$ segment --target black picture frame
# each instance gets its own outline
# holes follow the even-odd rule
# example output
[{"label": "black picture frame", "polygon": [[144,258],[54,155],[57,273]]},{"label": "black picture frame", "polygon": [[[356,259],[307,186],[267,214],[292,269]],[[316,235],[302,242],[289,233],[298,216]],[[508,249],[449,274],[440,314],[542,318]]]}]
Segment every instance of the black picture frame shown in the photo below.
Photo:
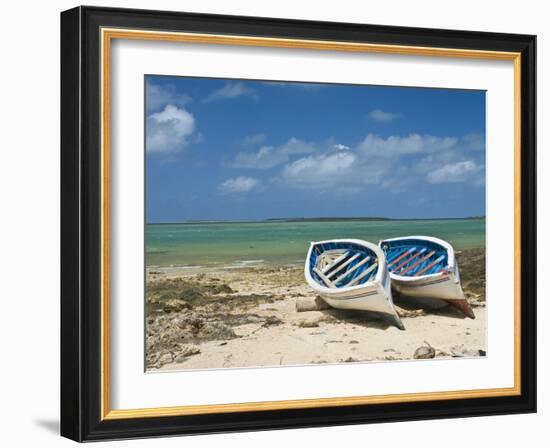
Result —
[{"label": "black picture frame", "polygon": [[[92,7],[78,7],[61,13],[61,343],[61,435],[80,441],[306,427],[536,412],[536,94],[536,36],[525,35],[324,22]],[[279,410],[138,418],[101,419],[101,256],[100,249],[101,227],[101,211],[100,31],[102,27],[152,30],[344,42],[357,42],[425,47],[453,48],[521,53],[521,361],[521,394],[512,396]]]}]

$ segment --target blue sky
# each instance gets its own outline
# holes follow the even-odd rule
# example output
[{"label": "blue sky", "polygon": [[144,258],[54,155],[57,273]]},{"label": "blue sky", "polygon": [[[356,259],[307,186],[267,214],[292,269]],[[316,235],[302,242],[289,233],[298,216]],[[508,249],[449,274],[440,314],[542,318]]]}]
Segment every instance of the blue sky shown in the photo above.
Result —
[{"label": "blue sky", "polygon": [[251,220],[282,217],[355,216],[381,216],[397,218],[460,217],[485,214],[485,91],[274,82],[157,76],[147,76],[145,80],[146,110],[146,222],[177,222],[191,220]]}]

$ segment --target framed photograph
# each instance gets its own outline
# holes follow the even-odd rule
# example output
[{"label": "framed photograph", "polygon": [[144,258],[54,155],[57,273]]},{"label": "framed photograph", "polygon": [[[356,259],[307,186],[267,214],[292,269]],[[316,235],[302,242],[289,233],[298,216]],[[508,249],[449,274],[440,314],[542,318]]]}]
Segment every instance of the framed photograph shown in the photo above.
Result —
[{"label": "framed photograph", "polygon": [[61,434],[78,441],[536,412],[536,349],[535,36],[88,7],[80,7],[61,13],[62,326],[61,331]]}]

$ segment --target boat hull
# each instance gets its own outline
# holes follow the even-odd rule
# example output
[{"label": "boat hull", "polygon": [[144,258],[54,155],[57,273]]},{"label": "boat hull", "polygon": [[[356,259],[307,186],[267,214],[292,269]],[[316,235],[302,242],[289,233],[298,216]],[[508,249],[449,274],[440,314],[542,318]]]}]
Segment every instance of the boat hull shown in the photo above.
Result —
[{"label": "boat hull", "polygon": [[392,277],[392,285],[395,290],[401,294],[406,296],[424,298],[437,298],[443,300],[451,300],[464,298],[463,292],[460,284],[452,274],[437,274],[431,278],[427,277],[422,277],[410,279],[399,279],[397,275]]},{"label": "boat hull", "polygon": [[431,301],[424,303],[433,308],[438,308],[437,300],[444,304],[448,304],[458,309],[468,317],[475,319],[475,315],[465,297],[459,281],[451,274],[444,274],[442,275],[437,275],[437,278],[420,278],[411,280],[404,280],[392,279],[392,286],[405,300],[409,298],[418,299],[426,299]]},{"label": "boat hull", "polygon": [[[380,264],[378,271],[374,279],[362,285],[348,288],[329,288],[319,285],[311,275],[310,257],[312,248],[317,244],[327,243],[325,242],[320,242],[316,243],[312,243],[308,255],[305,268],[305,277],[310,287],[330,306],[336,309],[347,310],[359,310],[379,313],[397,327],[402,330],[405,329],[393,304],[390,276],[386,266],[383,253],[380,250],[379,255]],[[360,243],[375,247],[369,243],[360,241]],[[360,240],[348,240],[356,243]],[[336,241],[347,241],[345,240],[333,240]]]},{"label": "boat hull", "polygon": [[[433,308],[438,308],[438,302],[442,304],[448,304],[459,310],[468,317],[475,319],[475,315],[464,295],[461,285],[458,265],[452,247],[443,241],[430,238],[431,241],[436,241],[447,248],[448,266],[441,272],[434,274],[412,277],[399,275],[390,272],[391,283],[392,289],[398,293],[404,301],[415,299],[416,303],[423,302]],[[417,239],[427,237],[409,237]],[[397,239],[385,241],[396,241]],[[385,242],[381,241],[380,246]]]}]

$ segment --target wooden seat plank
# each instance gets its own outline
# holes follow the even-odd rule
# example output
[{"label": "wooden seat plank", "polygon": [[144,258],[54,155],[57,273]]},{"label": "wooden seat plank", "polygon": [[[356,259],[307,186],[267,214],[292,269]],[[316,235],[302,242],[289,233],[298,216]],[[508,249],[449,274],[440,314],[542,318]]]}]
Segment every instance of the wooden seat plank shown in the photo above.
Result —
[{"label": "wooden seat plank", "polygon": [[356,278],[351,280],[348,284],[345,285],[345,287],[353,286],[360,282],[363,278],[372,272],[378,265],[378,261],[377,261],[357,277]]},{"label": "wooden seat plank", "polygon": [[394,260],[391,261],[388,265],[388,267],[392,266],[393,264],[397,263],[403,259],[405,257],[411,253],[417,248],[413,247],[407,250]]},{"label": "wooden seat plank", "polygon": [[445,257],[446,256],[442,255],[434,261],[425,267],[415,274],[415,276],[419,276],[433,267],[443,260]]},{"label": "wooden seat plank", "polygon": [[347,252],[346,252],[334,260],[333,262],[322,269],[322,273],[325,274],[329,271],[339,263],[345,259],[349,255],[349,251]]},{"label": "wooden seat plank", "polygon": [[392,270],[393,272],[397,272],[397,271],[405,266],[418,257],[425,253],[427,249],[425,247],[418,252],[414,254]]},{"label": "wooden seat plank", "polygon": [[357,259],[360,255],[361,254],[355,254],[339,266],[338,268],[331,272],[330,273],[327,277],[330,279],[332,278],[338,273],[352,262]]},{"label": "wooden seat plank", "polygon": [[333,282],[324,275],[318,268],[314,268],[313,270],[321,279],[325,284],[328,288],[329,287],[335,288],[336,286]]},{"label": "wooden seat plank", "polygon": [[343,279],[350,274],[369,261],[371,257],[367,255],[367,257],[359,262],[350,269],[338,277],[333,283],[337,284]]},{"label": "wooden seat plank", "polygon": [[418,260],[410,266],[406,268],[406,269],[399,273],[399,275],[403,275],[410,271],[414,268],[419,265],[423,262],[427,260],[437,252],[435,251],[431,251],[428,255]]}]

